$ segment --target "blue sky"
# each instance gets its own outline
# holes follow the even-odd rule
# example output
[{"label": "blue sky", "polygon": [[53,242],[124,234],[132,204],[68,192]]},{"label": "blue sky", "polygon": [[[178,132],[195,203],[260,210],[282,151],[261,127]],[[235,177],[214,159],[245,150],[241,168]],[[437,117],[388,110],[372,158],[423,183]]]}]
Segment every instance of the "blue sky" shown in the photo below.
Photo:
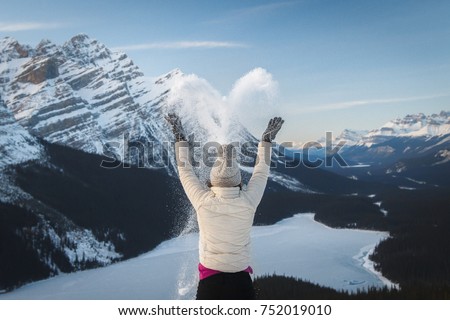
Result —
[{"label": "blue sky", "polygon": [[[273,107],[267,116],[278,114],[286,118],[285,128],[279,133],[282,140],[306,141],[316,139],[330,130],[337,134],[345,128],[360,129],[374,129],[394,118],[417,112],[432,113],[450,109],[450,1],[369,0],[217,1],[60,1],[10,1],[0,3],[0,37],[10,36],[25,44],[35,45],[44,37],[60,45],[76,34],[85,33],[110,47],[125,51],[147,76],[157,76],[178,67],[185,73],[194,73],[208,81],[224,95],[228,94],[235,81],[257,66],[266,69],[278,83],[279,92],[275,111]],[[265,110],[254,110],[250,105],[247,112],[264,114]],[[254,130],[264,129],[265,123],[260,123]]]}]

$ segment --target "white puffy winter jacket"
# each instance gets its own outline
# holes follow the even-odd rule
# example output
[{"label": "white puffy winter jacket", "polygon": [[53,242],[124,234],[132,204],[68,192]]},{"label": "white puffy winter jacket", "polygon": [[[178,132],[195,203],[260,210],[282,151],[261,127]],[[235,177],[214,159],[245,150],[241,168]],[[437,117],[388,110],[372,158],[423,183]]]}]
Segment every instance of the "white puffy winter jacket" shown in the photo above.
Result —
[{"label": "white puffy winter jacket", "polygon": [[200,231],[199,252],[200,263],[207,268],[224,272],[237,272],[245,270],[250,264],[250,233],[256,209],[262,198],[270,171],[271,142],[259,142],[256,164],[252,176],[245,190],[235,187],[228,188],[216,187],[209,188],[200,182],[191,165],[189,159],[188,142],[176,142],[175,147],[180,180],[185,191],[196,212]]}]

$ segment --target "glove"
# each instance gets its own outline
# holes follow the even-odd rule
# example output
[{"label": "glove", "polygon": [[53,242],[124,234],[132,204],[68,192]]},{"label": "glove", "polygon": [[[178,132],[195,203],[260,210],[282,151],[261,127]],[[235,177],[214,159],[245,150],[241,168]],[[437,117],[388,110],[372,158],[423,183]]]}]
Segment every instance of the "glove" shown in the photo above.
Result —
[{"label": "glove", "polygon": [[174,135],[177,142],[182,141],[187,141],[181,121],[177,114],[173,113],[169,113],[165,118],[168,123],[172,126],[172,130]]},{"label": "glove", "polygon": [[262,141],[268,142],[272,142],[275,138],[281,127],[284,122],[281,117],[275,117],[270,120],[268,125],[262,136]]}]

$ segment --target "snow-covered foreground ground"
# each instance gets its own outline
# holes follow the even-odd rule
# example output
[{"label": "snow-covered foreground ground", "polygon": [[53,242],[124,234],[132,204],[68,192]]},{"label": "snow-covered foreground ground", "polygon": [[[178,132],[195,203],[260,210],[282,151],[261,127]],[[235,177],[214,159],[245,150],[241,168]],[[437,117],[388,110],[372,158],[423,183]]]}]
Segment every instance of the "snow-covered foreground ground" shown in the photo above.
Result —
[{"label": "snow-covered foreground ground", "polygon": [[[313,214],[300,214],[271,226],[259,226],[253,228],[253,267],[256,275],[273,274],[293,276],[338,289],[354,290],[372,285],[381,286],[390,282],[374,272],[368,256],[378,242],[389,235],[382,232],[330,228],[313,220]],[[194,299],[198,278],[197,274],[198,234],[188,234],[165,242],[152,251],[135,258],[103,268],[63,275],[30,284],[9,293],[0,295],[0,299]]]}]

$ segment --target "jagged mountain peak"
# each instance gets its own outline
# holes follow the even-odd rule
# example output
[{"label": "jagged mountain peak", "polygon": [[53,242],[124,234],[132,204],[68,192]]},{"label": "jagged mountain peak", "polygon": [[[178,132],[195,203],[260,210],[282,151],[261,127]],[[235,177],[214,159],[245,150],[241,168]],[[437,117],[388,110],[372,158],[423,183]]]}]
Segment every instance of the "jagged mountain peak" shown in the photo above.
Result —
[{"label": "jagged mountain peak", "polygon": [[389,121],[385,126],[385,127],[389,125],[395,124],[408,125],[417,123],[422,122],[428,123],[431,122],[443,122],[447,121],[450,116],[450,112],[448,112],[443,110],[438,114],[435,113],[430,115],[425,115],[424,113],[412,114],[408,114],[402,118],[398,118],[394,120]]},{"label": "jagged mountain peak", "polygon": [[89,37],[88,35],[83,33],[79,33],[71,38],[62,45],[62,47],[75,48],[73,47],[79,48],[81,47],[100,46],[104,47],[104,45],[100,43],[94,38]]},{"label": "jagged mountain peak", "polygon": [[184,73],[178,68],[176,68],[167,73],[160,76],[154,81],[155,84],[160,85],[172,80],[176,79],[176,78],[184,76]]},{"label": "jagged mountain peak", "polygon": [[341,134],[336,137],[337,140],[343,140],[347,141],[347,145],[355,144],[356,143],[364,136],[370,132],[367,130],[356,130],[344,129]]},{"label": "jagged mountain peak", "polygon": [[84,43],[88,44],[92,39],[87,34],[83,33],[80,33],[74,36],[70,39],[70,42],[75,43]]},{"label": "jagged mountain peak", "polygon": [[4,48],[8,47],[9,46],[15,44],[13,43],[17,43],[17,40],[11,37],[7,36],[8,37],[1,38],[0,41],[0,52],[4,50]]},{"label": "jagged mountain peak", "polygon": [[30,56],[32,49],[30,46],[22,45],[15,39],[10,37],[6,37],[0,40],[0,63],[10,61],[14,59],[22,58],[26,58]]},{"label": "jagged mountain peak", "polygon": [[36,47],[35,52],[36,55],[38,56],[43,55],[47,55],[55,53],[58,49],[59,49],[57,45],[53,43],[48,39],[42,39]]},{"label": "jagged mountain peak", "polygon": [[440,117],[445,117],[450,118],[450,111],[446,111],[442,110],[439,114]]},{"label": "jagged mountain peak", "polygon": [[70,40],[63,44],[62,49],[66,56],[72,59],[76,59],[85,64],[94,64],[100,60],[107,59],[111,59],[112,53],[106,46],[95,39],[91,38],[85,34],[78,34],[70,39]]}]

